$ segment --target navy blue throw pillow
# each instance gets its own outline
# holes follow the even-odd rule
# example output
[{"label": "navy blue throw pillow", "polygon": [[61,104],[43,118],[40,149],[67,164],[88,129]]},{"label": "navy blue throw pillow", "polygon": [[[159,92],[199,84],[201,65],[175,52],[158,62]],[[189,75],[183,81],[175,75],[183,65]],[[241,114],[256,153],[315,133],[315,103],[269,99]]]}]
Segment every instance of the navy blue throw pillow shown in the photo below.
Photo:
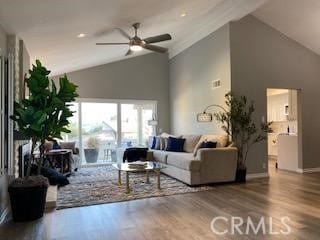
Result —
[{"label": "navy blue throw pillow", "polygon": [[152,144],[151,149],[155,149],[156,143],[156,138],[154,135],[152,142]]},{"label": "navy blue throw pillow", "polygon": [[203,141],[205,142],[202,142],[199,148],[216,148],[217,142],[207,141]]},{"label": "navy blue throw pillow", "polygon": [[185,139],[181,138],[177,138],[169,137],[168,139],[166,151],[178,152],[182,152],[184,151],[183,149],[185,141]]}]

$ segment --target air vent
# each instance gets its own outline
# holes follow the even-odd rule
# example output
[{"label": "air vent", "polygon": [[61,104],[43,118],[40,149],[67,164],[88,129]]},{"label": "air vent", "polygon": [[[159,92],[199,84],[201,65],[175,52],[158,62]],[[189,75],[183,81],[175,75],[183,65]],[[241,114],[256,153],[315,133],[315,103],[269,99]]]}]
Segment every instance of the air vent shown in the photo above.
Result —
[{"label": "air vent", "polygon": [[215,89],[221,87],[221,80],[219,79],[215,79],[217,80],[213,80],[212,83],[212,89]]}]

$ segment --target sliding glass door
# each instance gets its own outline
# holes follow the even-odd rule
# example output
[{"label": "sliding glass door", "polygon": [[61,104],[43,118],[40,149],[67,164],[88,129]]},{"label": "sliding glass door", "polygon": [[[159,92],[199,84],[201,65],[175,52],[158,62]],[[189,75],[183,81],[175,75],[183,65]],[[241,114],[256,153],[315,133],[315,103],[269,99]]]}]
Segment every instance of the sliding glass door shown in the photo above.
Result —
[{"label": "sliding glass door", "polygon": [[80,99],[76,102],[71,104],[71,108],[74,112],[74,116],[70,120],[69,128],[72,132],[64,135],[64,141],[75,141],[80,151],[80,155],[83,165],[103,164],[121,161],[123,151],[129,147],[143,147],[147,146],[148,138],[155,133],[155,126],[149,126],[148,121],[153,119],[156,114],[156,101],[122,100],[81,99]]}]

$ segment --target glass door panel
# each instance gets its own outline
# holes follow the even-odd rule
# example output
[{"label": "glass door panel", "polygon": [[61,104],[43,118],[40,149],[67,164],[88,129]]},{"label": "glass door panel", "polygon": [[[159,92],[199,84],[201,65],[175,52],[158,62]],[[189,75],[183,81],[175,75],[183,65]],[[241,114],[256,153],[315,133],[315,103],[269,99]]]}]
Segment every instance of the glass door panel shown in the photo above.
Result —
[{"label": "glass door panel", "polygon": [[73,115],[70,119],[69,117],[69,122],[68,129],[72,132],[70,133],[62,133],[62,135],[63,141],[68,142],[76,142],[76,147],[79,147],[79,142],[80,140],[79,135],[80,137],[79,128],[79,103],[74,102],[70,104],[69,108],[72,112],[73,110]]},{"label": "glass door panel", "polygon": [[142,123],[141,121],[142,127],[142,145],[147,146],[148,146],[149,137],[155,134],[155,127],[148,124],[149,120],[152,120],[154,115],[154,113],[153,109],[143,108],[142,111]]},{"label": "glass door panel", "polygon": [[81,136],[82,140],[82,144],[81,148],[83,152],[82,157],[83,155],[82,162],[84,164],[99,164],[117,161],[116,153],[117,141],[117,103],[105,103],[83,102],[81,105],[81,124],[82,122],[81,130],[82,134]]},{"label": "glass door panel", "polygon": [[138,116],[138,110],[135,104],[121,104],[121,147],[124,148],[130,147],[137,146],[139,145],[139,141]]}]

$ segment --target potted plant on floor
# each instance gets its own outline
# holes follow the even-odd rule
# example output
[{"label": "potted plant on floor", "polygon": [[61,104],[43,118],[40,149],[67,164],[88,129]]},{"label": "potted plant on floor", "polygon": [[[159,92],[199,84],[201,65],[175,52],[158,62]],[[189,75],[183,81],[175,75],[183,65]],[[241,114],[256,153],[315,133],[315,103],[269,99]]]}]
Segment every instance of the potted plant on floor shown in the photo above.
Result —
[{"label": "potted plant on floor", "polygon": [[85,157],[87,163],[96,163],[98,159],[99,148],[100,142],[99,138],[95,137],[90,137],[87,141],[87,148],[84,149]]},{"label": "potted plant on floor", "polygon": [[229,110],[221,112],[215,113],[214,115],[217,121],[221,122],[223,130],[226,132],[234,144],[238,149],[238,163],[236,175],[236,182],[246,182],[246,162],[249,151],[253,145],[257,143],[266,139],[268,133],[272,131],[270,127],[271,122],[267,123],[261,123],[260,127],[257,127],[253,120],[253,114],[255,110],[254,106],[252,101],[248,102],[247,98],[244,96],[239,96],[234,94],[230,92],[225,95],[225,102]]},{"label": "potted plant on floor", "polygon": [[[59,81],[59,89],[52,79],[51,81],[48,76],[50,72],[37,59],[36,63],[29,72],[29,77],[25,80],[29,91],[29,98],[24,99],[19,102],[15,102],[15,106],[14,113],[11,117],[16,123],[20,133],[31,141],[31,149],[25,178],[18,178],[13,180],[9,186],[8,191],[9,191],[13,218],[16,221],[24,221],[33,220],[42,217],[44,210],[48,185],[48,179],[40,175],[41,168],[44,158],[44,144],[46,140],[61,139],[61,132],[69,133],[70,131],[66,128],[69,123],[68,119],[74,114],[69,108],[69,103],[75,100],[78,95],[76,91],[77,86],[70,82],[65,74]],[[37,167],[37,175],[30,176],[32,163],[36,163]],[[39,144],[39,156],[35,158],[35,149]]]}]

